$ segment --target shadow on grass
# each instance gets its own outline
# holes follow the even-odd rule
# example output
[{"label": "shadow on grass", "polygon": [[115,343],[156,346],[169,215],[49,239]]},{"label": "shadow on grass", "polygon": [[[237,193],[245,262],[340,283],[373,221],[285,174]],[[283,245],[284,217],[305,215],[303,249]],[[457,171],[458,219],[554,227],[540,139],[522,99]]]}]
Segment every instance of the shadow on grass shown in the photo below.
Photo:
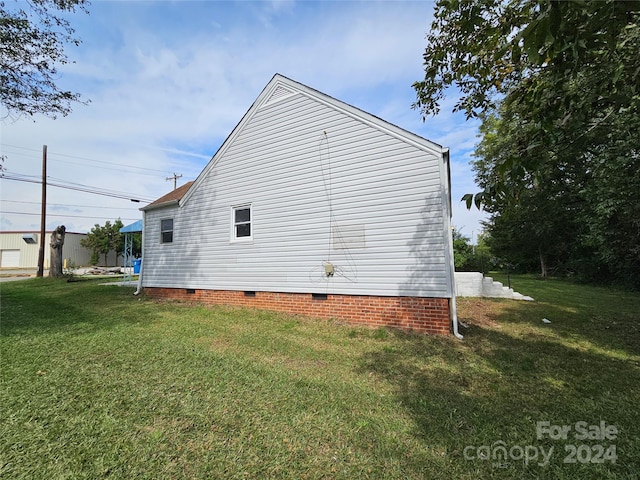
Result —
[{"label": "shadow on grass", "polygon": [[[499,313],[495,317],[498,325],[517,331],[517,335],[535,338],[547,338],[554,341],[573,345],[573,347],[594,352],[599,351],[606,357],[637,357],[640,353],[640,316],[623,309],[619,311],[599,310],[588,307],[559,307],[549,303],[539,302],[532,304],[520,305],[514,302],[504,301]],[[551,323],[545,323],[542,319],[546,319]]]},{"label": "shadow on grass", "polygon": [[147,310],[137,307],[143,300],[133,296],[134,287],[121,287],[101,285],[99,279],[76,282],[68,282],[64,279],[43,278],[10,283],[2,286],[2,302],[1,309],[2,321],[0,333],[4,336],[29,333],[40,334],[72,329],[85,333],[92,330],[111,328],[122,323],[131,323],[146,322],[152,319]]},{"label": "shadow on grass", "polygon": [[[369,353],[361,359],[362,371],[371,372],[392,385],[399,401],[414,421],[416,435],[427,449],[442,448],[452,463],[446,468],[458,478],[632,478],[640,468],[640,445],[638,441],[640,416],[635,405],[640,392],[640,367],[637,361],[618,357],[593,349],[583,349],[578,345],[543,334],[523,336],[504,325],[500,327],[475,326],[462,343],[452,339],[426,338],[395,333],[392,345]],[[589,425],[598,425],[602,421],[617,427],[619,434],[616,442],[618,462],[565,464],[565,445],[586,443],[576,439],[573,431],[565,441],[536,438],[537,421],[548,421],[553,425],[571,425],[583,420]],[[555,452],[548,465],[541,467],[542,456],[528,463],[515,459],[498,463],[493,459],[479,459],[476,454],[478,446],[492,446],[502,441],[507,447],[532,445],[547,450],[553,446]],[[476,458],[467,458],[465,447],[475,447],[467,452]],[[591,440],[587,445],[604,442]]]},{"label": "shadow on grass", "polygon": [[[518,324],[523,325],[527,324],[537,327],[543,327],[561,337],[584,341],[605,350],[621,350],[630,355],[640,355],[640,294],[609,288],[575,284],[553,279],[541,279],[530,276],[517,276],[512,283],[516,288],[526,292],[534,297],[536,301],[524,305],[519,302],[504,302],[504,309],[499,316],[501,323]],[[542,318],[550,320],[551,324],[543,325]]]}]

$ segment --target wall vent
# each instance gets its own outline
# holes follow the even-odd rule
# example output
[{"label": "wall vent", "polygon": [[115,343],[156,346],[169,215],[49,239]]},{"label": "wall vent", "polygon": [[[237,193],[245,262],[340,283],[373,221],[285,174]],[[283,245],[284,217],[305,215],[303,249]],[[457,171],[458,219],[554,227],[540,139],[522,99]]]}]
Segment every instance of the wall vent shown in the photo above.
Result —
[{"label": "wall vent", "polygon": [[280,85],[278,85],[273,92],[269,99],[269,103],[276,100],[282,97],[290,95],[294,92]]},{"label": "wall vent", "polygon": [[295,92],[281,85],[277,85],[270,95],[265,99],[261,105],[263,107],[278,101],[282,99],[295,94]]},{"label": "wall vent", "polygon": [[23,234],[22,237],[23,241],[28,244],[36,244],[37,242],[37,234]]}]

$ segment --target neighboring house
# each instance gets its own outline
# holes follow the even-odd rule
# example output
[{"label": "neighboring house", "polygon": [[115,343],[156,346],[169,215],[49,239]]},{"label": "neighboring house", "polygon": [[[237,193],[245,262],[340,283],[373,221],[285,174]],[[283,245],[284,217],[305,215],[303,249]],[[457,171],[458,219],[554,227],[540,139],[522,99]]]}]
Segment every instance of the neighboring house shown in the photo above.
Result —
[{"label": "neighboring house", "polygon": [[457,334],[453,257],[450,218],[449,150],[372,115],[283,76],[275,75],[196,180],[143,207],[143,258],[140,284],[145,293],[154,297],[181,299],[217,304],[241,305],[331,319],[375,327],[390,326],[413,331]]},{"label": "neighboring house", "polygon": [[[5,231],[0,233],[0,268],[9,268],[37,269],[40,243],[40,231]],[[80,240],[86,237],[85,234],[66,231],[62,254],[68,266],[88,266],[91,252],[80,245]],[[47,231],[45,238],[45,269],[49,268],[51,231]]]}]

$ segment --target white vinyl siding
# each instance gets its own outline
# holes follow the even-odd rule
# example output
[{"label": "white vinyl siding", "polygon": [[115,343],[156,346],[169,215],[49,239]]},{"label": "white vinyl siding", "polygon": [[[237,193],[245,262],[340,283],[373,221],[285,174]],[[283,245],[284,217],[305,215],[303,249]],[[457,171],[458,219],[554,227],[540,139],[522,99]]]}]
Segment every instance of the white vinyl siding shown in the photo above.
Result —
[{"label": "white vinyl siding", "polygon": [[[174,216],[177,240],[171,252],[161,252],[151,243],[158,237],[150,227],[145,233],[145,268],[142,286],[286,292],[451,297],[445,226],[446,199],[441,156],[389,132],[366,123],[305,94],[298,93],[269,102],[251,112],[248,119],[206,168],[187,199],[181,206],[147,211],[145,225],[157,225],[156,219]],[[253,241],[251,245],[229,242],[229,207],[251,204]],[[363,234],[346,243],[346,248],[335,248],[333,233],[343,225]],[[323,262],[332,262],[337,272],[330,279],[323,275]]]}]

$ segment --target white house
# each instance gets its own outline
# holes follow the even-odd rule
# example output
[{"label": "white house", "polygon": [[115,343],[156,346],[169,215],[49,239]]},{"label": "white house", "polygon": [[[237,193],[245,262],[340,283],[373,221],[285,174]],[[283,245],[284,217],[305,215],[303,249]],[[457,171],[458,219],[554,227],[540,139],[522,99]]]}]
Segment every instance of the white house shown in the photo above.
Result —
[{"label": "white house", "polygon": [[448,149],[311,88],[280,75],[274,76],[196,180],[143,207],[143,259],[140,286],[146,295],[221,304],[243,305],[373,326],[389,326],[421,332],[456,334],[454,270],[450,220],[451,211]]}]

